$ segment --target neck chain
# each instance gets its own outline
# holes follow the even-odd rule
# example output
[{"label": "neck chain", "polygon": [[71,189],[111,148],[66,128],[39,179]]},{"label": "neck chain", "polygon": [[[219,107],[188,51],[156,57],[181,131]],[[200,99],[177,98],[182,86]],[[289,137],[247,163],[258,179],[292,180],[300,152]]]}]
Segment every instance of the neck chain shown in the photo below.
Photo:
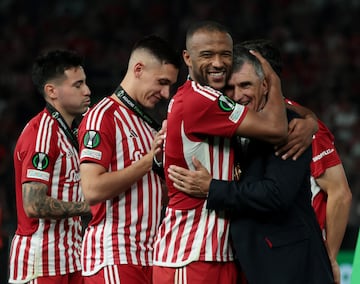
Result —
[{"label": "neck chain", "polygon": [[61,114],[51,105],[48,102],[46,105],[46,109],[50,112],[52,117],[57,120],[58,123],[60,128],[65,132],[65,134],[75,148],[79,151],[79,146],[77,138],[77,131],[78,131],[77,127],[75,127],[72,129],[69,128]]},{"label": "neck chain", "polygon": [[120,100],[123,103],[139,117],[145,121],[147,123],[153,128],[158,131],[161,129],[161,125],[145,112],[142,106],[137,103],[133,98],[132,99],[120,85],[115,91],[115,94]]}]

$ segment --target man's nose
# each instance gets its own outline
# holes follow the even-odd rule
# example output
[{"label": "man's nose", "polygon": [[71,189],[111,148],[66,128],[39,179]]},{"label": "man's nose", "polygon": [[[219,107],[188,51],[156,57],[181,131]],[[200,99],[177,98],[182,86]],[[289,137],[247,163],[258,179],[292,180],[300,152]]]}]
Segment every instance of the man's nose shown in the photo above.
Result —
[{"label": "man's nose", "polygon": [[166,99],[168,99],[170,95],[170,86],[164,86],[161,90],[160,94],[162,95],[160,96]]},{"label": "man's nose", "polygon": [[212,63],[214,67],[222,67],[224,66],[224,62],[222,56],[217,54],[217,55],[214,56],[213,61]]}]

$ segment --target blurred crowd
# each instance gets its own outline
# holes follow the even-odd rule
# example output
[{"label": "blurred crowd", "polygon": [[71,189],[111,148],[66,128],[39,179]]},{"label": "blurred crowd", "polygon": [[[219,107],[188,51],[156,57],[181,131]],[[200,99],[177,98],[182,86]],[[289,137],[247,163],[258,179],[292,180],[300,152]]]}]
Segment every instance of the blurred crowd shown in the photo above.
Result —
[{"label": "blurred crowd", "polygon": [[[31,82],[30,69],[34,59],[42,50],[54,48],[68,48],[78,50],[85,58],[85,68],[94,103],[114,90],[124,74],[131,46],[142,35],[154,33],[164,36],[180,51],[184,46],[185,33],[188,23],[197,20],[209,19],[218,21],[229,27],[236,41],[258,38],[270,38],[282,51],[284,61],[283,86],[284,95],[308,107],[327,124],[336,137],[336,145],[342,158],[353,195],[353,202],[349,226],[360,227],[360,165],[360,51],[360,37],[359,30],[360,0],[271,0],[267,1],[257,0],[230,1],[210,0],[131,0],[67,0],[57,1],[35,0],[1,0],[0,5],[0,49],[1,59],[0,82],[0,222],[1,234],[12,235],[16,222],[15,196],[12,155],[17,138],[28,119],[44,107],[44,100],[35,90]],[[164,118],[166,106],[165,102],[156,112]],[[179,84],[186,79],[185,69],[180,73]]]}]

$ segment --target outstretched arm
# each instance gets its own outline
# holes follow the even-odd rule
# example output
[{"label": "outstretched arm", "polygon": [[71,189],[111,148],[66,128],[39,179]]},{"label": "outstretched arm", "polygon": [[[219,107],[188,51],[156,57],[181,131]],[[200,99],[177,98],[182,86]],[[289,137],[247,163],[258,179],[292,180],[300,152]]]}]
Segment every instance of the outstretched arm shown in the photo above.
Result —
[{"label": "outstretched arm", "polygon": [[239,212],[245,211],[264,212],[270,212],[286,210],[292,203],[301,188],[302,184],[308,173],[308,167],[311,157],[311,152],[309,148],[297,161],[289,160],[284,160],[272,154],[266,157],[262,156],[257,157],[251,161],[249,168],[244,174],[241,181],[224,181],[211,179],[211,176],[200,163],[195,166],[196,171],[192,171],[176,166],[169,167],[169,178],[174,182],[174,186],[179,190],[193,196],[197,197],[208,198],[208,209],[222,210],[226,209]]},{"label": "outstretched arm", "polygon": [[317,132],[318,128],[318,121],[316,115],[309,109],[299,105],[288,104],[286,106],[287,108],[292,110],[299,114],[302,118],[296,118],[289,122],[289,127],[287,140],[285,144],[282,144],[275,147],[276,151],[276,155],[281,156],[282,159],[286,159],[291,158],[295,160],[311,145],[313,135]]}]

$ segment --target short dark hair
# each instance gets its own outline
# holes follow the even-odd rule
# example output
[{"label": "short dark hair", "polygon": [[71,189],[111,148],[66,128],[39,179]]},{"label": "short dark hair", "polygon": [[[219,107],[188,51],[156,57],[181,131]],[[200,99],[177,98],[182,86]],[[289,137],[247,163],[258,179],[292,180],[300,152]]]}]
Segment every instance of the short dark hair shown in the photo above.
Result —
[{"label": "short dark hair", "polygon": [[74,51],[66,50],[50,50],[38,56],[35,61],[32,67],[32,79],[35,86],[40,93],[44,94],[44,89],[45,84],[51,80],[61,78],[65,76],[65,71],[71,68],[76,67],[83,66],[84,61],[83,57]]},{"label": "short dark hair", "polygon": [[217,22],[211,21],[198,21],[200,22],[195,22],[190,25],[187,30],[186,37],[186,44],[190,38],[198,31],[201,30],[210,31],[216,31],[224,33],[228,33],[231,37],[231,34],[227,27]]},{"label": "short dark hair", "polygon": [[133,46],[132,51],[139,49],[145,49],[153,55],[162,62],[166,64],[170,64],[174,65],[178,69],[180,69],[181,63],[181,58],[179,53],[170,45],[168,41],[159,36],[155,35],[148,35],[137,41]]},{"label": "short dark hair", "polygon": [[283,68],[283,64],[280,51],[274,44],[271,40],[265,39],[256,39],[254,40],[249,40],[241,42],[240,45],[244,46],[245,48],[258,51],[269,63],[274,70],[280,78],[280,76]]},{"label": "short dark hair", "polygon": [[236,44],[235,46],[234,44],[233,61],[232,72],[236,72],[240,70],[245,63],[248,63],[252,65],[254,69],[257,76],[262,79],[264,78],[264,72],[261,63],[257,58],[257,57],[250,53],[248,48],[245,47],[240,44]]}]

